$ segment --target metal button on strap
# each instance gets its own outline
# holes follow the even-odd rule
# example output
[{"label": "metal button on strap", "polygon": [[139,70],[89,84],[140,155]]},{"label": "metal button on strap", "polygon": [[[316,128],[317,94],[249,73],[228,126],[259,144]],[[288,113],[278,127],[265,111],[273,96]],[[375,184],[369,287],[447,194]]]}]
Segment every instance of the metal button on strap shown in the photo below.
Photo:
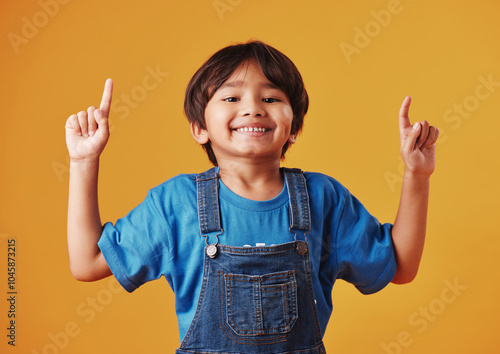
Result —
[{"label": "metal button on strap", "polygon": [[208,245],[206,249],[206,254],[211,258],[215,258],[218,252],[217,246],[214,244],[210,244],[212,245]]},{"label": "metal button on strap", "polygon": [[297,252],[301,255],[302,255],[306,254],[308,250],[308,246],[306,242],[298,242],[297,247]]}]

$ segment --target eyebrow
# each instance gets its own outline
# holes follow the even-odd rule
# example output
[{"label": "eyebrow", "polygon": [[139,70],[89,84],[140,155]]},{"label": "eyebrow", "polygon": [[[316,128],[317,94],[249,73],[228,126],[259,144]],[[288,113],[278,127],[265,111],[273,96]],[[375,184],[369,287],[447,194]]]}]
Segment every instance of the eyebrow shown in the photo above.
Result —
[{"label": "eyebrow", "polygon": [[[245,81],[239,80],[236,81],[226,82],[225,83],[221,85],[219,89],[222,89],[227,87],[231,88],[235,87],[239,87],[243,86],[244,82]],[[270,82],[263,82],[258,85],[264,88],[279,89],[276,85]]]}]

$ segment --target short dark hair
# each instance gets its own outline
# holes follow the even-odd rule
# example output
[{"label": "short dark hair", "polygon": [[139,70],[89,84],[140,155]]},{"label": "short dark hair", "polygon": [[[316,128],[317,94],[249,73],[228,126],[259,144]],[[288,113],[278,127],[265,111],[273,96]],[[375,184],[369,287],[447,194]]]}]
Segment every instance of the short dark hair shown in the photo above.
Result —
[{"label": "short dark hair", "polygon": [[[249,41],[249,42],[232,45],[223,48],[211,56],[197,71],[190,80],[186,90],[184,105],[184,110],[189,122],[197,124],[202,128],[206,129],[205,117],[204,113],[208,103],[215,93],[240,65],[250,60],[255,60],[262,70],[267,79],[285,93],[289,100],[293,111],[293,119],[291,129],[291,134],[298,134],[302,129],[304,117],[308,109],[309,99],[301,75],[293,62],[285,55],[276,49],[260,41]],[[211,162],[217,167],[217,161],[209,142],[203,145]],[[283,157],[289,146],[288,141],[283,147],[281,157]]]}]

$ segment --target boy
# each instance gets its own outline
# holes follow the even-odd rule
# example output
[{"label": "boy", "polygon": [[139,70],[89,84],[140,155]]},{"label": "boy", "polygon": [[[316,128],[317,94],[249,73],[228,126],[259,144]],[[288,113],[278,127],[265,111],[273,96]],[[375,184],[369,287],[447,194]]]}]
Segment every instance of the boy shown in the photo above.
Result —
[{"label": "boy", "polygon": [[68,222],[68,242],[71,271],[77,280],[94,281],[113,274],[128,292],[148,281],[164,275],[175,293],[181,343],[177,353],[285,353],[325,353],[322,337],[332,310],[331,291],[336,278],[352,282],[364,294],[376,292],[389,283],[409,283],[417,273],[424,242],[430,177],[435,166],[435,144],[440,132],[423,120],[411,126],[408,116],[410,97],[405,98],[401,108],[399,120],[402,156],[406,166],[399,209],[394,225],[380,223],[337,181],[325,175],[280,167],[280,161],[299,133],[308,107],[308,97],[299,72],[290,59],[276,49],[257,41],[225,47],[217,52],[195,73],[186,90],[185,109],[194,139],[203,146],[215,168],[197,175],[180,175],[150,190],[144,202],[114,224],[101,225],[97,200],[97,180],[99,157],[109,137],[108,122],[113,82],[107,79],[100,109],[92,107],[68,118],[66,125],[66,140],[71,159]]}]

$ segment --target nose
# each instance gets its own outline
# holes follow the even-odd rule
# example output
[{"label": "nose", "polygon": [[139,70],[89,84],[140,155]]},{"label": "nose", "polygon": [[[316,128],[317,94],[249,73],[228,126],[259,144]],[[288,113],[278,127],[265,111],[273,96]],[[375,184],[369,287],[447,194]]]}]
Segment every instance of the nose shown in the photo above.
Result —
[{"label": "nose", "polygon": [[263,102],[258,99],[253,99],[248,101],[244,108],[242,112],[242,115],[248,117],[261,117],[265,115],[265,110],[263,106]]}]

